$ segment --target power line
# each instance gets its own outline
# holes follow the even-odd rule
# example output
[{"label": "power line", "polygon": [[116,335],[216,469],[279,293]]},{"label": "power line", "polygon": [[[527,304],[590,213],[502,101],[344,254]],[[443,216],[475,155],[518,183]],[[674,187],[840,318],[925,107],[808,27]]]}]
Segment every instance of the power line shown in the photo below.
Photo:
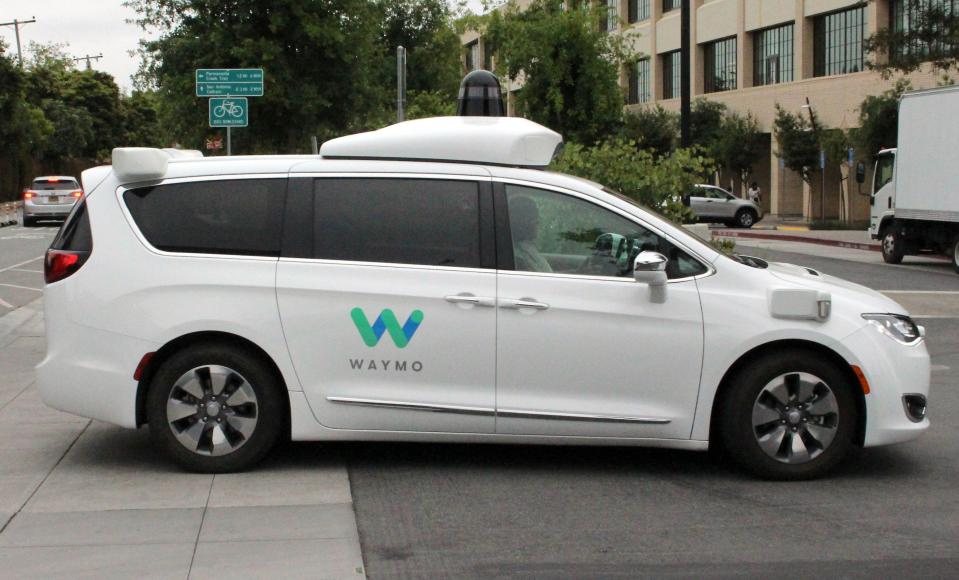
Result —
[{"label": "power line", "polygon": [[13,21],[9,22],[0,23],[0,26],[13,26],[15,30],[16,41],[17,47],[18,61],[20,68],[23,68],[23,60],[21,48],[20,33],[20,26],[37,22],[34,16],[29,20],[22,20],[14,19]]}]

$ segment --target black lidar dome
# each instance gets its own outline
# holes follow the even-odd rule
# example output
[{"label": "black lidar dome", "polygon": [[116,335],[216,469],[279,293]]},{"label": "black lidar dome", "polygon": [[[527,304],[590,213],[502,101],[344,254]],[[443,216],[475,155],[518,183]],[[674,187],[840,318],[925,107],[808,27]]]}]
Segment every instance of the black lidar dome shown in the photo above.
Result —
[{"label": "black lidar dome", "polygon": [[458,99],[458,116],[475,116],[498,117],[506,116],[506,111],[503,103],[501,86],[496,76],[491,72],[484,70],[474,70],[465,76],[460,87]]}]

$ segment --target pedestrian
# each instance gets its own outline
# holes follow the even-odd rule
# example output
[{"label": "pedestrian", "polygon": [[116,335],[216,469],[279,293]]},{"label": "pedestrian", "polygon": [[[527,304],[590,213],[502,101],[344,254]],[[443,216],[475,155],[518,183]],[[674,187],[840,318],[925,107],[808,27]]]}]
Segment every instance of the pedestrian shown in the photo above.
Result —
[{"label": "pedestrian", "polygon": [[752,201],[758,205],[761,204],[761,191],[759,186],[757,182],[753,181],[748,189],[747,193],[748,199]]}]

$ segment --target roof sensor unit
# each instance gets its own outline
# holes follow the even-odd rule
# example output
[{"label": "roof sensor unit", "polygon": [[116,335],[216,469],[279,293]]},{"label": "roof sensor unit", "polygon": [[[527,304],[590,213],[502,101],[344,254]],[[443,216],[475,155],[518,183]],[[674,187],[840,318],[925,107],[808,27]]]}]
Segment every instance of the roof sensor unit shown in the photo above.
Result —
[{"label": "roof sensor unit", "polygon": [[501,86],[496,76],[491,72],[484,70],[474,70],[464,77],[459,90],[457,116],[503,117],[507,115],[503,102]]}]

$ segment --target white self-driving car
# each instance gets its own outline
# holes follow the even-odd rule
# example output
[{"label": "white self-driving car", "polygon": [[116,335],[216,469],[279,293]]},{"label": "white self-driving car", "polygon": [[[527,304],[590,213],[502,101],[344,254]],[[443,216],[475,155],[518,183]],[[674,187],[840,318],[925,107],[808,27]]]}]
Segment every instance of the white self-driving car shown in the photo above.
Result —
[{"label": "white self-driving car", "polygon": [[201,158],[188,153],[151,149],[116,149],[112,165],[83,172],[84,196],[47,253],[45,298],[48,353],[36,370],[44,402],[61,410],[131,428],[148,425],[157,446],[189,470],[215,472],[245,469],[264,457],[278,440],[364,440],[639,445],[698,450],[717,445],[739,464],[761,477],[789,479],[816,477],[836,466],[851,449],[912,440],[927,429],[926,406],[930,366],[922,332],[902,307],[877,292],[805,268],[723,255],[681,228],[593,182],[544,171],[561,143],[559,134],[519,118],[448,117],[412,121],[324,143],[320,156]]}]

